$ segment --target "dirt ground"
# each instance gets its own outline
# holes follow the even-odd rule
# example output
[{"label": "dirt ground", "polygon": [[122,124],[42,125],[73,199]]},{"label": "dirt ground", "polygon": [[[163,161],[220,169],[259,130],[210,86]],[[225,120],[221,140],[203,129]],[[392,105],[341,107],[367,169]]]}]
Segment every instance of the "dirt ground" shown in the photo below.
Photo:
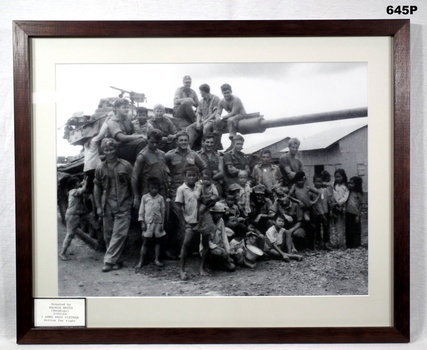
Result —
[{"label": "dirt ground", "polygon": [[[316,295],[366,295],[368,291],[368,260],[367,237],[366,231],[362,236],[362,248],[332,251],[312,250],[300,252],[304,259],[302,262],[293,261],[289,263],[273,260],[261,260],[254,270],[238,267],[235,272],[211,271],[211,276],[202,277],[198,274],[199,258],[193,255],[188,259],[187,268],[189,280],[181,281],[179,277],[179,260],[165,260],[164,268],[158,268],[152,263],[143,267],[141,273],[136,274],[133,267],[138,263],[139,247],[127,247],[126,252],[125,266],[120,270],[103,273],[101,269],[103,265],[103,252],[94,250],[76,236],[68,251],[71,260],[65,261],[59,260],[59,296],[293,296]],[[65,233],[65,226],[58,219],[58,250],[60,249]]]}]

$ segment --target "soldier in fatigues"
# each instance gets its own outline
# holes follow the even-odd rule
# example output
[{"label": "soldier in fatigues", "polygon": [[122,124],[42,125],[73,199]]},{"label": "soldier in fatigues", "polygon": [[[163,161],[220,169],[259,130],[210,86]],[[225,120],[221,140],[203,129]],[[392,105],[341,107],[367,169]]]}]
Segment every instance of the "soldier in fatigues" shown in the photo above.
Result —
[{"label": "soldier in fatigues", "polygon": [[206,164],[197,153],[189,148],[189,139],[188,134],[184,131],[177,132],[177,148],[166,153],[165,158],[166,164],[169,170],[170,179],[169,196],[171,200],[171,213],[173,217],[171,220],[175,220],[173,224],[177,225],[174,234],[177,235],[173,238],[169,236],[169,247],[167,247],[168,251],[173,255],[177,255],[184,237],[185,225],[181,208],[177,206],[175,200],[178,187],[184,183],[185,179],[185,170],[188,165],[193,165],[197,167],[200,172],[207,168]]},{"label": "soldier in fatigues", "polygon": [[103,218],[104,239],[106,246],[106,252],[104,258],[103,272],[120,269],[122,266],[121,256],[128,233],[131,219],[131,212],[133,201],[133,196],[131,184],[132,167],[128,161],[117,158],[117,143],[112,139],[106,138],[102,140],[101,147],[105,156],[105,161],[95,170],[95,182],[94,193],[98,216]]}]

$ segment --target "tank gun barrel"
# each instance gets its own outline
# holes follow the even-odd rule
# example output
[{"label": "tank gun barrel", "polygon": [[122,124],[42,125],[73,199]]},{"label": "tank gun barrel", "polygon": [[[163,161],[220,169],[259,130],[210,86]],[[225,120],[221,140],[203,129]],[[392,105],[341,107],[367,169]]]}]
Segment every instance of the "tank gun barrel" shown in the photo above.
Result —
[{"label": "tank gun barrel", "polygon": [[271,120],[267,120],[262,117],[243,119],[238,122],[238,132],[243,134],[258,133],[262,133],[268,128],[287,126],[330,121],[348,119],[367,117],[367,108],[357,108],[355,109],[342,110],[327,112],[289,117],[283,117]]}]

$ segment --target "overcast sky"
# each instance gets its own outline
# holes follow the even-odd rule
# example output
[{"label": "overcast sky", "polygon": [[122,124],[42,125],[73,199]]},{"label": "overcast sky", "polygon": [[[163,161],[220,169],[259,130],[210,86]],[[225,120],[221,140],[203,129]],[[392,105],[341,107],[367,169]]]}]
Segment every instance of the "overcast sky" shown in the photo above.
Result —
[{"label": "overcast sky", "polygon": [[[182,85],[183,75],[190,75],[193,80],[192,87],[200,97],[198,86],[204,83],[210,84],[212,94],[222,97],[220,86],[224,83],[228,83],[232,86],[233,94],[241,98],[247,112],[259,112],[267,119],[363,107],[367,107],[367,62],[345,63],[268,63],[220,64],[68,64],[57,65],[56,76],[58,143],[58,155],[76,155],[82,148],[78,146],[71,146],[63,137],[63,125],[76,111],[89,115],[93,114],[101,98],[118,96],[119,92],[109,87],[111,86],[146,94],[147,102],[141,105],[151,108],[157,103],[161,103],[167,107],[173,107],[173,98],[176,88]],[[260,135],[264,138],[277,138],[282,132],[280,127]],[[259,141],[260,134],[246,136],[246,147]]]}]

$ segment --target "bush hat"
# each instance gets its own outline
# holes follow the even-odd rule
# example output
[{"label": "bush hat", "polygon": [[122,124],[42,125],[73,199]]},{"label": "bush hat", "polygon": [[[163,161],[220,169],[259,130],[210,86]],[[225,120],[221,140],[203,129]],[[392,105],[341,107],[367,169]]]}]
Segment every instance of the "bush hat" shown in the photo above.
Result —
[{"label": "bush hat", "polygon": [[210,212],[224,213],[226,212],[226,208],[224,204],[219,202],[217,202],[210,210]]},{"label": "bush hat", "polygon": [[253,187],[253,192],[257,194],[257,193],[260,194],[265,194],[265,190],[266,190],[265,186],[261,184],[257,185]]}]

